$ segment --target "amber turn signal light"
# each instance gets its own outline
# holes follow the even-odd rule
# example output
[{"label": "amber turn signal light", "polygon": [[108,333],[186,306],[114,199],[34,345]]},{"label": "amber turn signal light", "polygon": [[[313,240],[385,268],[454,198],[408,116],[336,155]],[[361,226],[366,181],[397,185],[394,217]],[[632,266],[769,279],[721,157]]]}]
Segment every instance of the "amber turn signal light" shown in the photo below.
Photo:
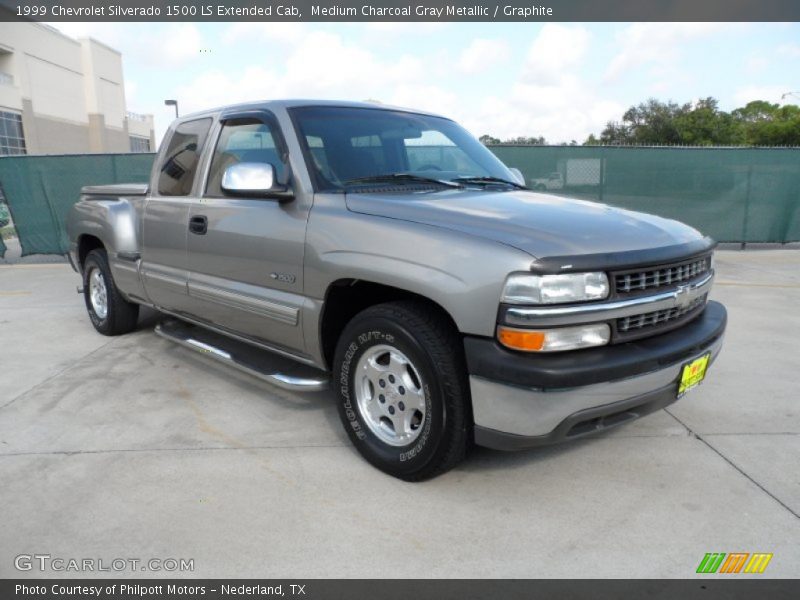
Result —
[{"label": "amber turn signal light", "polygon": [[516,329],[500,326],[497,331],[497,336],[500,343],[509,348],[524,351],[541,351],[545,342],[545,333],[541,331],[529,331]]},{"label": "amber turn signal light", "polygon": [[520,329],[508,327],[501,325],[497,327],[497,338],[500,343],[510,349],[528,352],[557,352],[604,345],[610,342],[610,329],[607,323],[598,323],[569,327],[563,327],[541,330]]}]

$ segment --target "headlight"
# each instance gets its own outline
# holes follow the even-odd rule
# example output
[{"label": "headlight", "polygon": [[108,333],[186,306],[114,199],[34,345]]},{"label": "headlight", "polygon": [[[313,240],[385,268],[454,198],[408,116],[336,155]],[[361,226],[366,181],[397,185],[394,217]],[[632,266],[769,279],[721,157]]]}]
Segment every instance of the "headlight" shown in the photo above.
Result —
[{"label": "headlight", "polygon": [[565,327],[540,330],[520,329],[503,326],[497,326],[497,338],[499,342],[510,349],[528,352],[549,352],[564,351],[606,345],[610,339],[610,328],[606,323],[569,327]]},{"label": "headlight", "polygon": [[602,299],[607,297],[609,292],[608,278],[604,272],[579,273],[546,275],[539,275],[520,273],[516,273],[509,276],[506,282],[501,302],[512,304],[549,304],[579,302]]}]

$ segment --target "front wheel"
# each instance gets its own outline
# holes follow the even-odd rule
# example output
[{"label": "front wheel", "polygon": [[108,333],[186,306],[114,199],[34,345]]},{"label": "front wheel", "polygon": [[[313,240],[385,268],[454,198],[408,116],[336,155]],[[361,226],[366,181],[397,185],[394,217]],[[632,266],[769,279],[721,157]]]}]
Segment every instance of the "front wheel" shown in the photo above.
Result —
[{"label": "front wheel", "polygon": [[127,333],[135,329],[138,319],[139,305],[127,301],[121,294],[115,284],[109,266],[106,252],[102,249],[96,249],[89,252],[84,263],[83,272],[83,285],[85,304],[91,321],[95,329],[103,335],[112,336]]},{"label": "front wheel", "polygon": [[469,390],[460,339],[453,326],[439,310],[422,302],[404,301],[377,305],[360,312],[346,327],[337,344],[334,365],[340,416],[350,438],[359,452],[372,464],[386,473],[408,481],[427,479],[453,468],[465,455],[470,438],[471,424]]}]

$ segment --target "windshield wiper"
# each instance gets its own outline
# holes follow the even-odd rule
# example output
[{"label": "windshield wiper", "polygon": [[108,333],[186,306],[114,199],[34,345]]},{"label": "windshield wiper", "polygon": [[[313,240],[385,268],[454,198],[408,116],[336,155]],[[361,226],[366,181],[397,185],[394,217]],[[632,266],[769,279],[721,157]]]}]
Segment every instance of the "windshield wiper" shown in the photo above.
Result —
[{"label": "windshield wiper", "polygon": [[460,177],[453,178],[452,182],[458,182],[468,184],[484,184],[488,185],[494,183],[498,183],[508,185],[518,189],[528,189],[526,186],[515,182],[492,176],[462,176]]},{"label": "windshield wiper", "polygon": [[460,184],[452,181],[420,176],[408,173],[393,173],[373,176],[361,177],[347,180],[343,182],[345,185],[389,182],[404,183],[402,182],[417,183],[424,183],[435,184],[447,187],[456,188],[464,187]]}]

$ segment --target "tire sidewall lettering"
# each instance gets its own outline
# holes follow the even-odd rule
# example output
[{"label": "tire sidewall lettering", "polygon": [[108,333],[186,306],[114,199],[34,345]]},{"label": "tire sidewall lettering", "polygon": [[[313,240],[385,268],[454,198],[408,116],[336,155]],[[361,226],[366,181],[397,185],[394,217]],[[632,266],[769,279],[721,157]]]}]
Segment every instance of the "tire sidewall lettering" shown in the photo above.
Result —
[{"label": "tire sidewall lettering", "polygon": [[[434,421],[432,396],[435,392],[428,380],[435,376],[425,365],[418,365],[425,373],[424,385],[426,416],[422,431],[410,448],[406,447],[394,448],[382,442],[366,429],[361,421],[354,403],[352,388],[355,384],[353,372],[354,364],[368,348],[380,344],[385,344],[397,347],[408,353],[408,348],[400,347],[408,345],[403,343],[398,346],[398,340],[394,334],[378,329],[372,329],[359,333],[348,345],[344,353],[339,373],[338,384],[345,416],[355,436],[361,441],[379,447],[383,453],[391,453],[400,463],[406,463],[422,454],[429,447]],[[419,354],[414,350],[413,355]]]},{"label": "tire sidewall lettering", "polygon": [[425,420],[423,430],[418,437],[414,446],[409,450],[400,453],[399,458],[402,463],[413,458],[421,452],[426,445],[431,432],[432,422],[432,407],[430,386],[426,383],[423,386],[425,393],[426,414],[429,415]]}]

